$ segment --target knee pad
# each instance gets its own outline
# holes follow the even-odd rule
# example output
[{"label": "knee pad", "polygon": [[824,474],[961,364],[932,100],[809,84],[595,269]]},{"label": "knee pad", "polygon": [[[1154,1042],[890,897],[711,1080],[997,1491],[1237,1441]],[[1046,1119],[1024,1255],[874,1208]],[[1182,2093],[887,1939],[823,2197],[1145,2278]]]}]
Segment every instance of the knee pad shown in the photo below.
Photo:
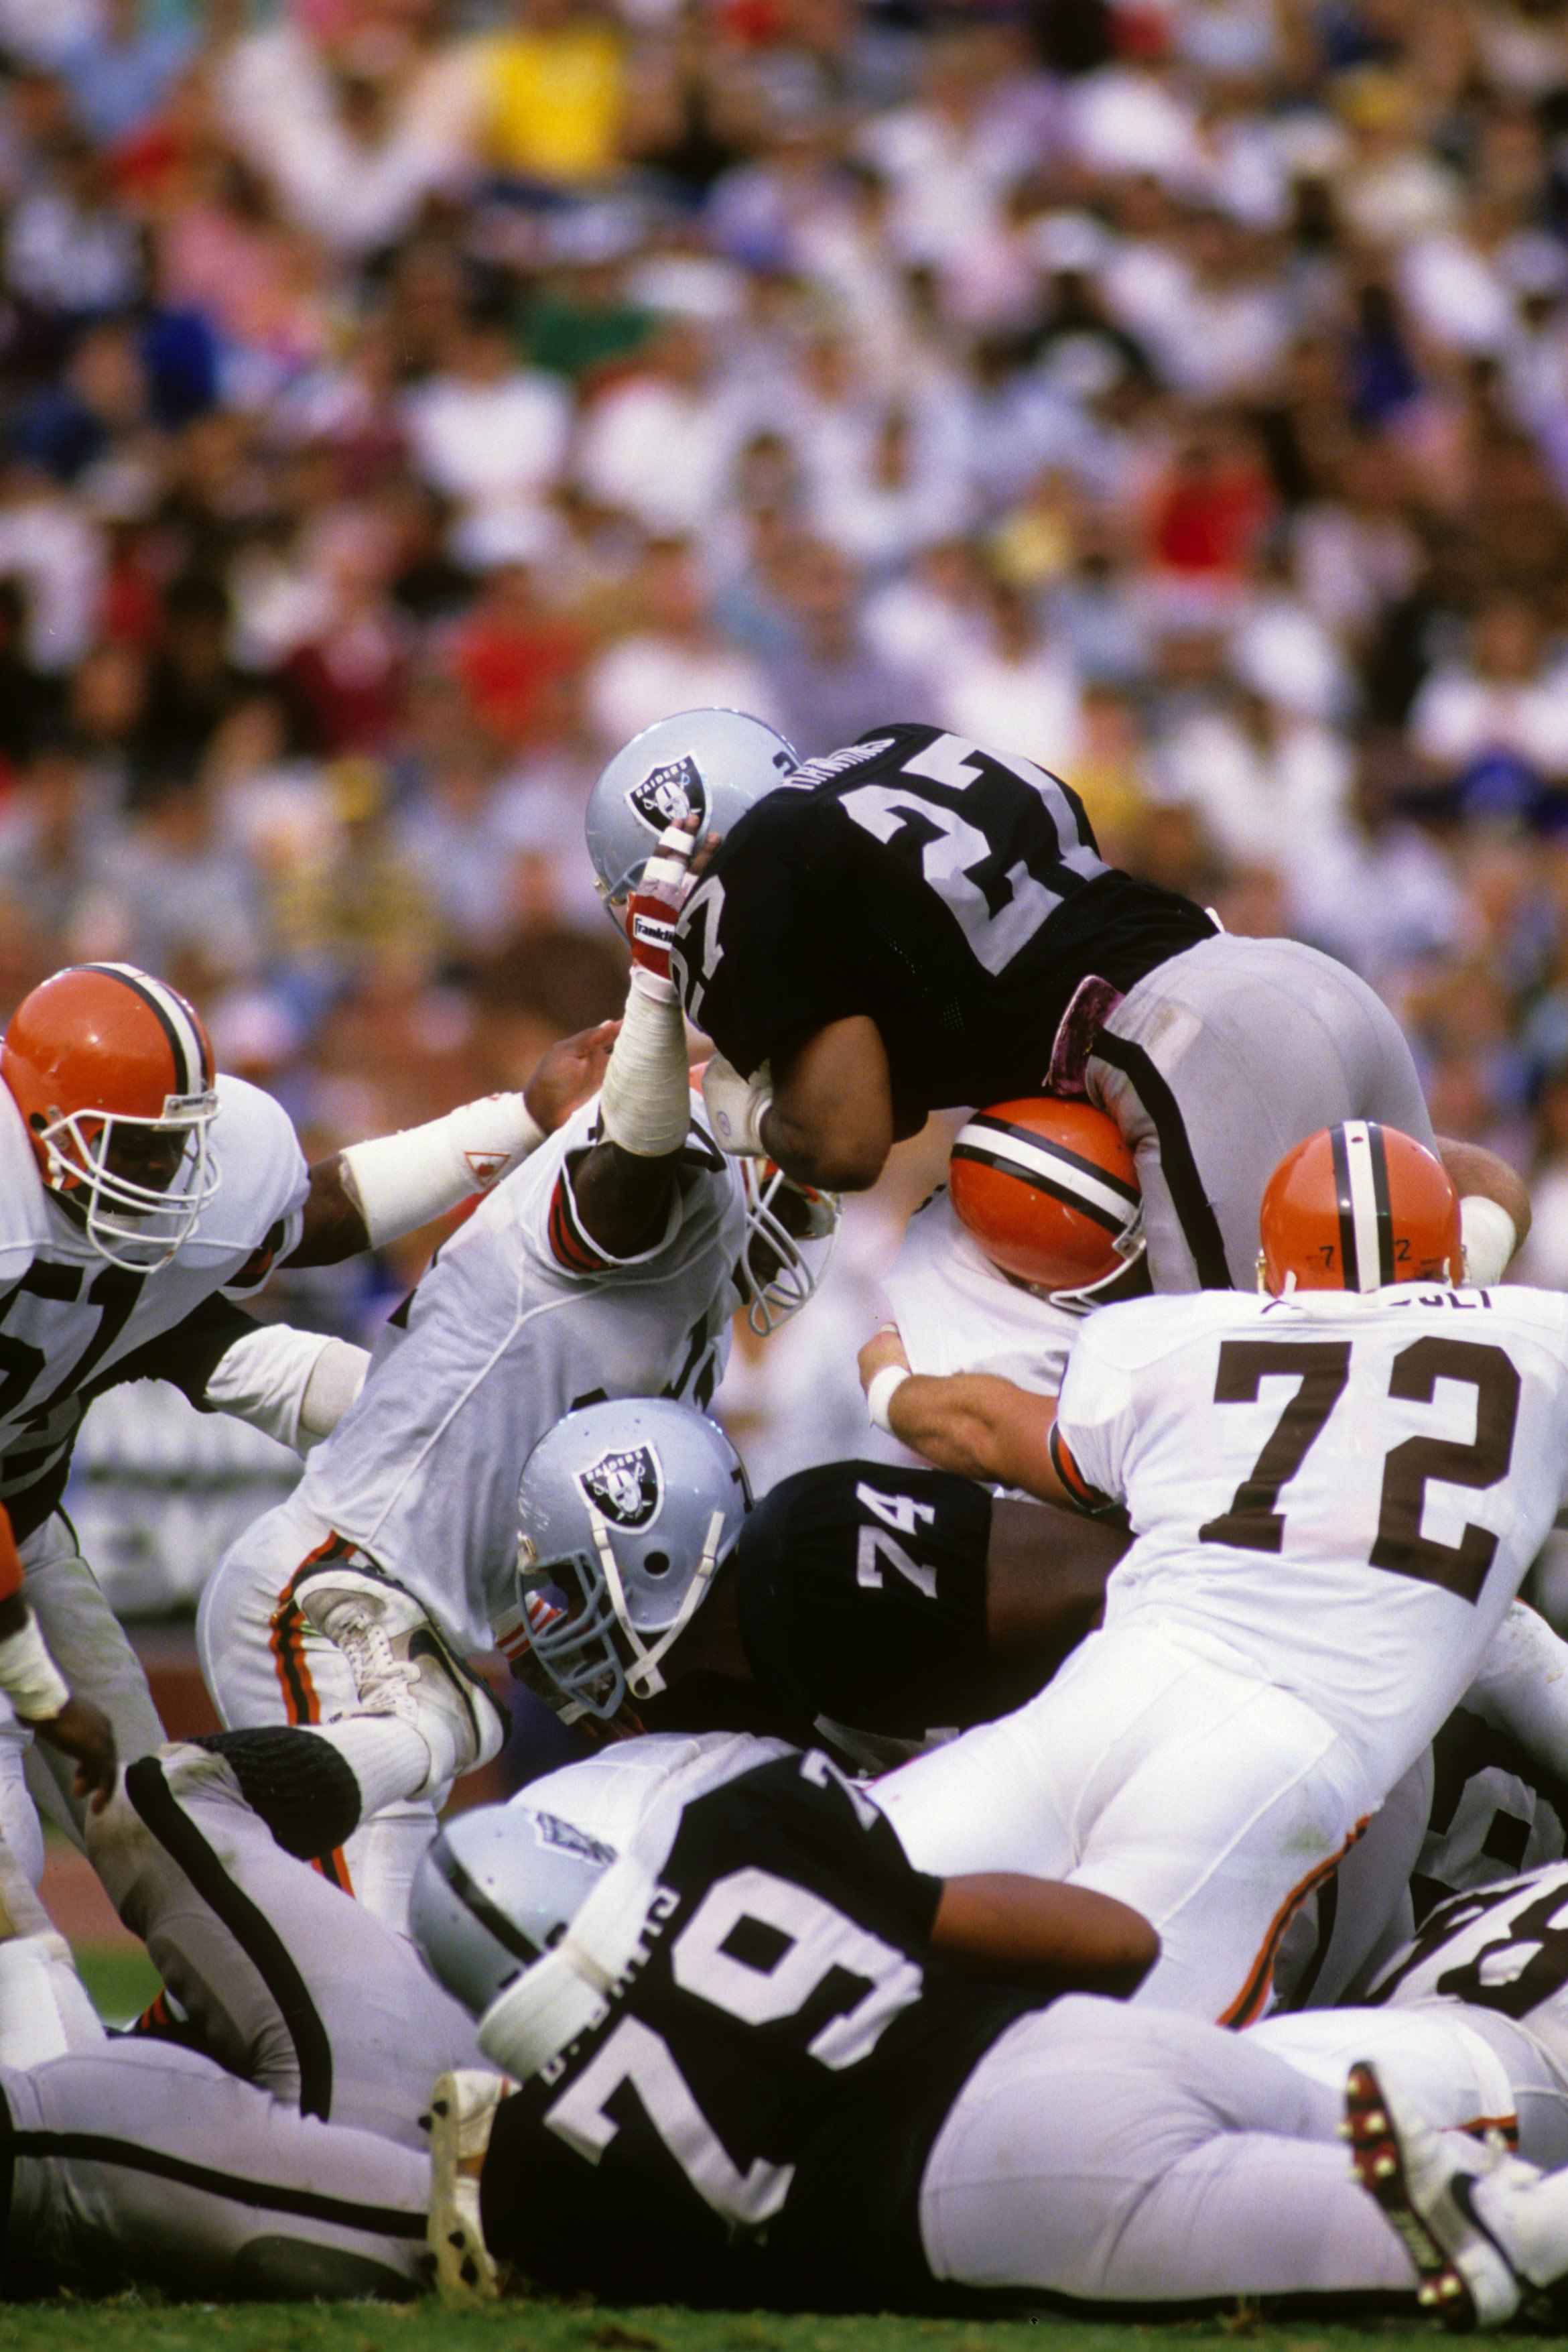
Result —
[{"label": "knee pad", "polygon": [[334,1852],[359,1825],[361,1801],[358,1780],[345,1759],[329,1740],[308,1729],[279,1726],[222,1732],[203,1737],[194,1744],[225,1760],[248,1805],[267,1826],[278,1845],[299,1859],[310,1860]]}]

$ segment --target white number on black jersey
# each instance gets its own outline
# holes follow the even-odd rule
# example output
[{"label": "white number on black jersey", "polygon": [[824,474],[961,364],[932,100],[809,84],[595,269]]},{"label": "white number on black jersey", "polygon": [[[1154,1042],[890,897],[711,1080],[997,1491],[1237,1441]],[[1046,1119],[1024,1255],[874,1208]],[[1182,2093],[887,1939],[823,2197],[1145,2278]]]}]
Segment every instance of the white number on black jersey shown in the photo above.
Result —
[{"label": "white number on black jersey", "polygon": [[1456,1896],[1432,1912],[1417,1938],[1368,1997],[1375,2003],[1387,2002],[1398,1989],[1420,1972],[1419,1994],[1451,1998],[1520,2021],[1562,1990],[1568,1979],[1568,1866],[1555,1865],[1538,1874],[1533,1883],[1515,1881]]},{"label": "white number on black jersey", "polygon": [[[894,2017],[920,1999],[924,1973],[915,1962],[810,1891],[760,1868],[747,1866],[716,1882],[671,1949],[672,1974],[682,1990],[749,2025],[766,2025],[797,2014],[835,1969],[865,1981],[868,1990],[854,2008],[831,2020],[808,2045],[808,2054],[831,2071],[842,2071],[869,2055]],[[543,2116],[544,2125],[595,2164],[620,2129],[605,2107],[622,2084],[632,2085],[653,2127],[697,2194],[736,2229],[756,2229],[782,2209],[795,2168],[757,2159],[741,2174],[699,2107],[664,2038],[638,2019],[625,2016],[583,2071]],[[770,1953],[764,1964],[742,1957],[747,1940]]]},{"label": "white number on black jersey", "polygon": [[[936,831],[922,851],[923,877],[953,913],[977,962],[993,976],[1000,973],[1061,904],[1063,893],[1052,889],[1019,858],[1004,874],[1006,895],[995,911],[976,877],[998,854],[984,830],[945,801],[919,791],[917,782],[871,782],[844,793],[841,805],[853,823],[884,844],[913,822]],[[1059,864],[1085,880],[1107,869],[1091,845],[1082,839],[1075,812],[1057,781],[1026,760],[981,751],[963,739],[943,734],[905,760],[902,775],[964,793],[979,780],[984,763],[1002,767],[1038,793],[1056,831]]]}]

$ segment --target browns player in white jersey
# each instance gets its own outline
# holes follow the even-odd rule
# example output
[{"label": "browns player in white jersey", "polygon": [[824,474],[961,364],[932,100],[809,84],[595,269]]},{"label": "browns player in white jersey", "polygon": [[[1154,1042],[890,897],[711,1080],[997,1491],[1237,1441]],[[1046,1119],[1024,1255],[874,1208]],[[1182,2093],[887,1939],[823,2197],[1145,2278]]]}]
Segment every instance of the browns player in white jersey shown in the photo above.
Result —
[{"label": "browns player in white jersey", "polygon": [[418,1225],[497,1178],[598,1080],[611,1026],[552,1050],[531,1084],[532,1112],[520,1095],[492,1097],[413,1131],[354,1146],[308,1169],[287,1113],[261,1089],[216,1072],[202,1018],[176,990],[127,965],[85,965],[54,974],[16,1007],[0,1049],[0,1486],[26,1570],[27,1623],[0,1651],[0,1828],[35,1873],[42,1860],[37,1821],[22,1787],[25,1724],[58,1711],[40,1704],[67,1685],[107,1713],[122,1757],[144,1753],[163,1737],[144,1678],[59,1509],[77,1431],[93,1396],[120,1381],[162,1377],[205,1408],[235,1412],[291,1444],[329,1428],[359,1384],[363,1353],[319,1335],[256,1326],[231,1303],[258,1287],[277,1264],[327,1265]]},{"label": "browns player in white jersey", "polygon": [[[352,1770],[366,1825],[324,1864],[396,1927],[403,1922],[408,1880],[434,1827],[434,1804],[450,1780],[494,1753],[502,1734],[498,1710],[460,1661],[493,1643],[527,1647],[518,1614],[517,1500],[523,1466],[539,1438],[566,1412],[601,1399],[665,1396],[706,1406],[721,1371],[737,1292],[765,1327],[809,1296],[814,1279],[786,1223],[831,1233],[832,1208],[779,1183],[759,1192],[753,1170],[723,1156],[693,1105],[683,1022],[663,941],[633,937],[633,981],[601,1096],[490,1197],[449,1243],[377,1343],[364,1391],[311,1459],[298,1490],[233,1545],[204,1596],[198,1624],[204,1671],[225,1723],[240,1730],[285,1723],[319,1727]],[[681,887],[692,838],[674,827],[665,861],[671,890]],[[657,870],[632,907],[648,921]]]},{"label": "browns player in white jersey", "polygon": [[1264,1199],[1265,1296],[1134,1301],[1090,1318],[1076,1345],[1058,1409],[987,1376],[896,1380],[896,1343],[883,1339],[864,1352],[895,1433],[943,1465],[1097,1510],[1124,1503],[1136,1539],[1107,1584],[1106,1621],[1036,1701],[890,1777],[877,1796],[920,1867],[1014,1866],[1099,1886],[1145,1910],[1165,1945],[1145,1998],[1240,2023],[1263,2013],[1284,1928],[1462,1696],[1563,1497],[1568,1443],[1568,1303],[1554,1295],[1460,1288],[1458,1200],[1443,1169],[1412,1139],[1359,1122],[1311,1139],[1283,1160]]}]

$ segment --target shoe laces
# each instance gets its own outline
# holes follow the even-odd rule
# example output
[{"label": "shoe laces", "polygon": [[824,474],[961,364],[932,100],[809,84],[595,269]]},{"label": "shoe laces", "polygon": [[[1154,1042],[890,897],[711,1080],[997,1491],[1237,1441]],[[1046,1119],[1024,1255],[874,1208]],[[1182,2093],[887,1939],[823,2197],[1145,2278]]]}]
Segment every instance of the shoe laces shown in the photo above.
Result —
[{"label": "shoe laces", "polygon": [[331,1625],[330,1637],[348,1660],[355,1683],[361,1712],[392,1714],[411,1719],[418,1713],[411,1690],[419,1678],[419,1668],[413,1662],[395,1657],[385,1628],[372,1618],[357,1612],[345,1612]]}]

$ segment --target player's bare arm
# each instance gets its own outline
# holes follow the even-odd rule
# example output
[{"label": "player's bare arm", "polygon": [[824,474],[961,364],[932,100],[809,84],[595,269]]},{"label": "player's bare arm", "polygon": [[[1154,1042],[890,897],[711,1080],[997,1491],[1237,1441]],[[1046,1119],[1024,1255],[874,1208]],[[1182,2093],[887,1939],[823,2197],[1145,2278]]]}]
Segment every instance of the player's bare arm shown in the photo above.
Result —
[{"label": "player's bare arm", "polygon": [[714,845],[696,842],[696,819],[692,815],[668,826],[630,894],[624,922],[632,961],[625,1013],[606,1055],[601,1082],[601,1139],[570,1171],[576,1215],[587,1237],[613,1258],[631,1257],[656,1242],[668,1209],[674,1172],[691,1118],[685,1026],[670,968],[670,945],[679,911]]},{"label": "player's bare arm", "polygon": [[1132,1537],[1121,1524],[999,1497],[994,1504],[987,1560],[986,1613],[988,1646],[997,1656],[1051,1648],[1065,1655],[1098,1622],[1109,1574],[1128,1549]]},{"label": "player's bare arm", "polygon": [[587,1151],[570,1171],[571,1191],[579,1222],[590,1239],[612,1258],[631,1258],[657,1242],[667,1216],[679,1151],[653,1158],[638,1155],[612,1141],[602,1140]]},{"label": "player's bare arm", "polygon": [[1160,1938],[1150,1922],[1133,1907],[1094,1890],[1007,1872],[988,1872],[946,1879],[930,1936],[933,1948],[953,1960],[1016,1979],[1041,1981],[1056,1990],[1078,1990],[1126,1997],[1135,1990],[1160,1955]]},{"label": "player's bare arm", "polygon": [[295,1267],[339,1263],[413,1227],[406,1222],[428,1198],[433,1217],[476,1189],[487,1189],[532,1143],[555,1131],[579,1105],[600,1088],[620,1024],[608,1021],[551,1045],[519,1097],[500,1096],[465,1106],[428,1126],[332,1156],[312,1165],[300,1240],[287,1260]]},{"label": "player's bare arm", "polygon": [[835,1192],[865,1190],[875,1182],[897,1138],[887,1055],[874,1023],[865,1015],[853,1015],[833,1023],[774,1055],[771,1061],[772,1099],[759,1120],[760,1138],[770,1156],[796,1181]]},{"label": "player's bare arm", "polygon": [[[992,1374],[968,1373],[935,1377],[911,1373],[897,1328],[890,1326],[876,1333],[860,1352],[859,1367],[874,1421],[937,1467],[1064,1504],[1072,1502],[1051,1459],[1050,1443],[1057,1402]],[[898,1372],[896,1381],[882,1376]]]}]

